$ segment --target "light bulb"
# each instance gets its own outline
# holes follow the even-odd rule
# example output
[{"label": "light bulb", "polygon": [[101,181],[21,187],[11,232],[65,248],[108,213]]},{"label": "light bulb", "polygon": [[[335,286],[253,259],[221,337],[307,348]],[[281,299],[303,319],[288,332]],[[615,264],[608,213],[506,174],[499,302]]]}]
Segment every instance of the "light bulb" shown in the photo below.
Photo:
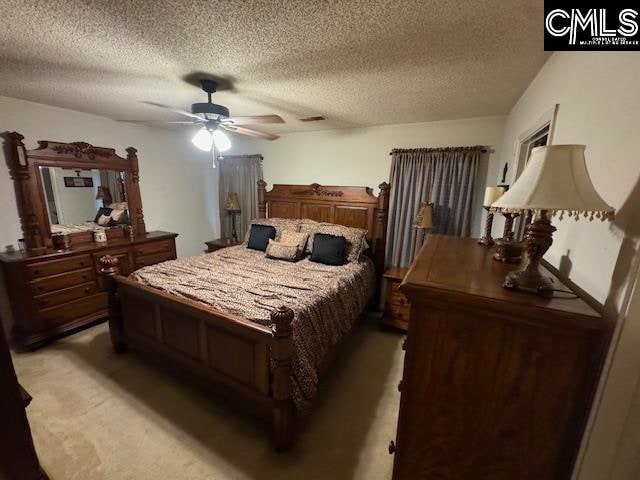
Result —
[{"label": "light bulb", "polygon": [[200,149],[204,151],[210,151],[212,147],[214,139],[211,133],[204,127],[198,131],[194,136],[192,140],[193,145]]},{"label": "light bulb", "polygon": [[220,152],[227,151],[231,146],[230,140],[226,134],[222,131],[218,129],[213,132],[212,134],[216,149]]}]

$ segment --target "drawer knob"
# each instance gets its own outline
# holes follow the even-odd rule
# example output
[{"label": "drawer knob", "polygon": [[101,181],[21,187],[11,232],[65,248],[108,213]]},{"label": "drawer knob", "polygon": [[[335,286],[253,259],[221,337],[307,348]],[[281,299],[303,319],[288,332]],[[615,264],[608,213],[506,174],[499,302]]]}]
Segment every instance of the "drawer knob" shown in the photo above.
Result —
[{"label": "drawer knob", "polygon": [[401,379],[398,384],[398,388],[397,386],[399,392],[403,391],[402,390],[403,382]]},{"label": "drawer knob", "polygon": [[84,261],[80,261],[80,266],[84,266],[85,264],[85,262]]},{"label": "drawer knob", "polygon": [[406,351],[407,345],[407,341],[406,337],[403,341],[402,346],[402,350],[405,351]]},{"label": "drawer knob", "polygon": [[91,287],[86,287],[84,290],[85,293],[90,293],[91,291]]},{"label": "drawer knob", "polygon": [[83,279],[87,279],[87,275],[85,274],[83,274],[82,277]]},{"label": "drawer knob", "polygon": [[390,441],[388,449],[389,453],[390,454],[394,454],[396,451],[396,446],[394,442],[395,441]]},{"label": "drawer knob", "polygon": [[35,274],[39,274],[40,272],[40,270],[39,269],[35,269],[34,272]]}]

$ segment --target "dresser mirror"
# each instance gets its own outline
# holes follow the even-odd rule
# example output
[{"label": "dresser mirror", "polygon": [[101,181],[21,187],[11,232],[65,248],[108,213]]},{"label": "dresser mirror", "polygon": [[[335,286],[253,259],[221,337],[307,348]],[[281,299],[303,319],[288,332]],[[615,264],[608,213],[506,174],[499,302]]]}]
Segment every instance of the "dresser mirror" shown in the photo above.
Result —
[{"label": "dresser mirror", "polygon": [[105,169],[76,169],[46,166],[40,166],[39,168],[51,232],[53,234],[60,233],[64,234],[91,231],[99,227],[108,228],[121,227],[129,224],[128,206],[126,201],[125,172]]},{"label": "dresser mirror", "polygon": [[138,182],[138,161],[135,147],[126,148],[126,157],[121,157],[111,148],[95,147],[85,142],[66,143],[47,141],[38,141],[38,147],[29,151],[23,142],[24,137],[18,133],[12,132],[5,135],[11,174],[14,183],[26,250],[30,252],[41,253],[54,248],[53,236],[63,234],[69,236],[71,245],[93,242],[95,230],[105,229],[107,239],[122,238],[129,234],[124,227],[131,227],[135,235],[144,235],[146,231]]}]

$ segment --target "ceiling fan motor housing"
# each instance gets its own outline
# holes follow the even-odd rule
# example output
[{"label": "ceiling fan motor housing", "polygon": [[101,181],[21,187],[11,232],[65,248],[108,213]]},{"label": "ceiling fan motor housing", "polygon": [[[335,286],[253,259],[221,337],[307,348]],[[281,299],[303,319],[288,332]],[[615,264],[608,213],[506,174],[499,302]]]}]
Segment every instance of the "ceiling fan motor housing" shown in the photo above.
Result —
[{"label": "ceiling fan motor housing", "polygon": [[191,108],[192,114],[198,114],[202,116],[208,120],[216,120],[229,117],[229,109],[221,105],[210,103],[194,103]]}]

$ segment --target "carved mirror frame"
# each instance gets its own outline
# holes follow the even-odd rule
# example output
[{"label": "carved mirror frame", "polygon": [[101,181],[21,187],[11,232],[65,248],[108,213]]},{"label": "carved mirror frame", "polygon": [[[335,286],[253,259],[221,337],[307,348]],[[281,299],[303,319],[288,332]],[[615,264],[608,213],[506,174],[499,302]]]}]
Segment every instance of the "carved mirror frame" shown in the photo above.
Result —
[{"label": "carved mirror frame", "polygon": [[18,208],[26,249],[30,252],[42,252],[52,247],[51,228],[42,180],[39,167],[59,167],[68,169],[79,168],[86,170],[95,169],[125,171],[125,188],[130,224],[134,226],[136,235],[144,235],[146,231],[139,187],[139,175],[137,151],[133,146],[126,149],[127,154],[126,158],[118,156],[113,148],[96,147],[84,142],[64,143],[44,140],[38,141],[38,149],[27,150],[23,142],[24,136],[16,132],[6,133],[8,153],[7,160],[15,189]]}]

